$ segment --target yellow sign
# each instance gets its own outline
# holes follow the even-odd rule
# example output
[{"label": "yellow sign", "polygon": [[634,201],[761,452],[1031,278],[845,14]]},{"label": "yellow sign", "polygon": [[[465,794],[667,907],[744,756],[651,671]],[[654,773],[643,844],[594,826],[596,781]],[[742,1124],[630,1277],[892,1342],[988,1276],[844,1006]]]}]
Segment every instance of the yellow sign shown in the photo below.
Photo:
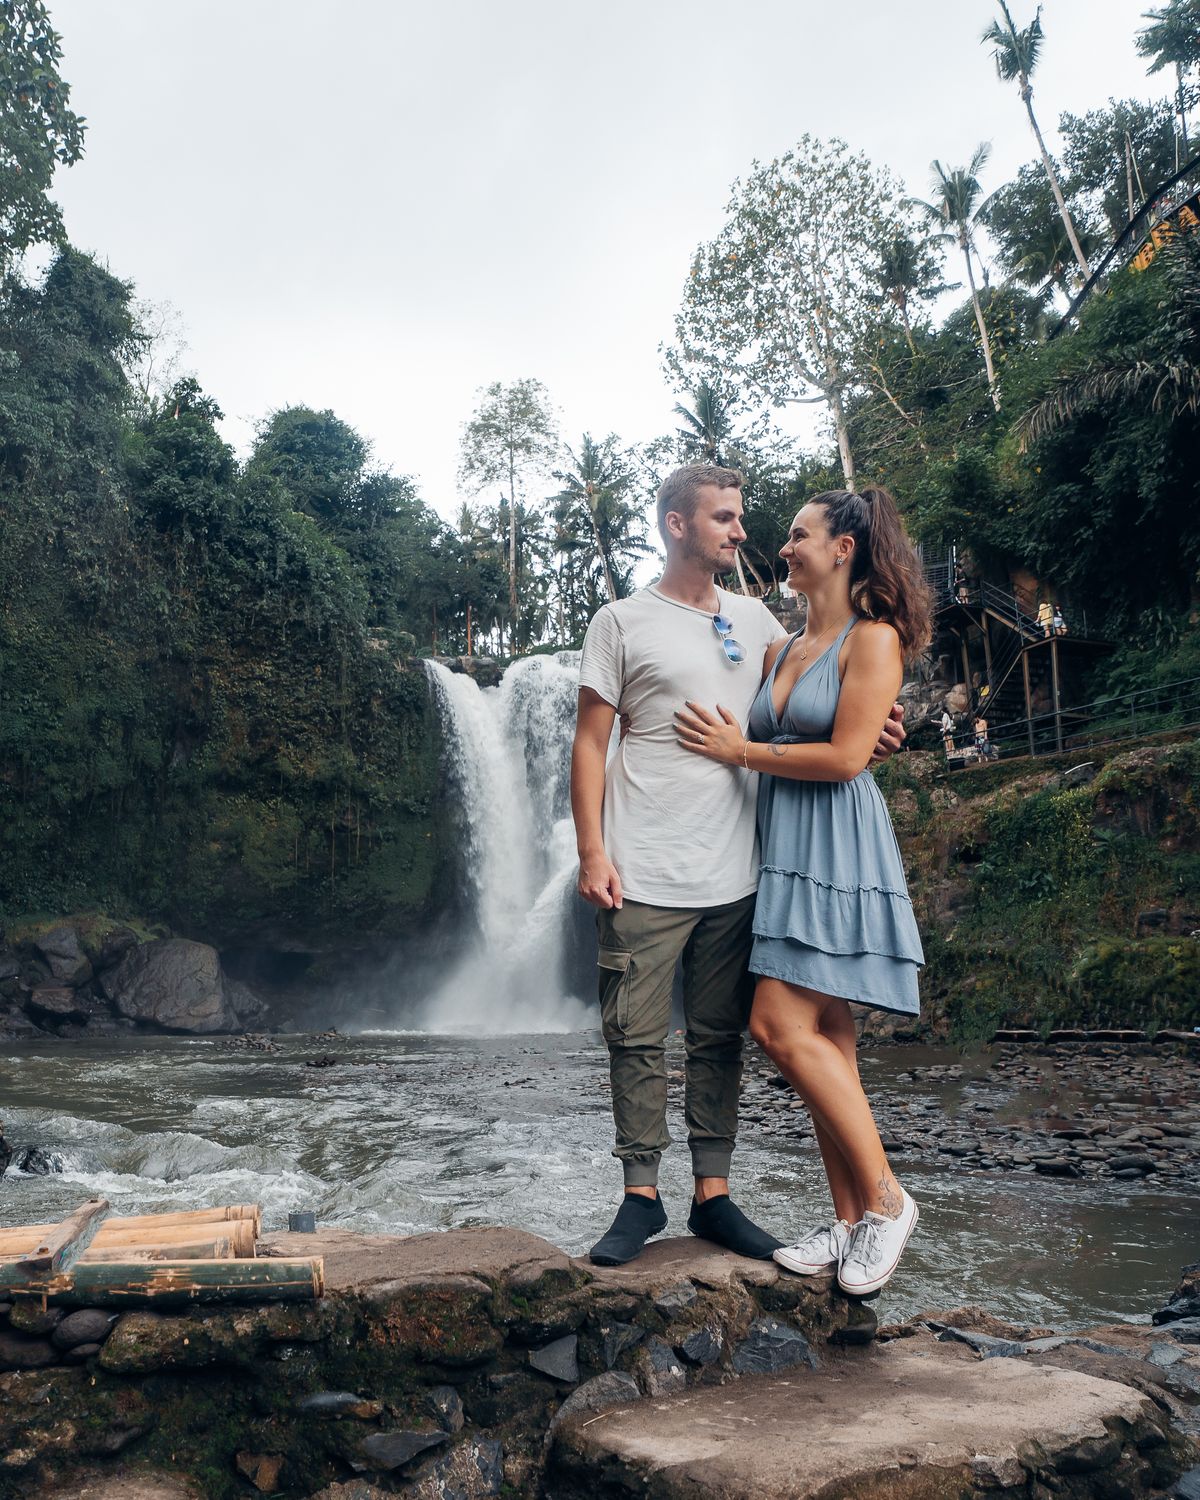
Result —
[{"label": "yellow sign", "polygon": [[1130,268],[1136,271],[1142,271],[1152,262],[1158,250],[1180,230],[1197,228],[1200,224],[1200,192],[1159,222],[1151,231],[1150,235],[1130,262]]}]

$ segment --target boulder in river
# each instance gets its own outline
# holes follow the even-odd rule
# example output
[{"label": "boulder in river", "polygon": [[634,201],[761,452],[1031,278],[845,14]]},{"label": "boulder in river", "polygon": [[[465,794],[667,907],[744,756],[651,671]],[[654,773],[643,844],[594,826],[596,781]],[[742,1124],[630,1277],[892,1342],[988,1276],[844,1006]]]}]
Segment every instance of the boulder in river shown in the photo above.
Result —
[{"label": "boulder in river", "polygon": [[119,1014],[140,1023],[172,1031],[198,1035],[238,1030],[238,1020],[228,1000],[218,952],[209,945],[175,937],[141,945],[131,949],[115,969],[101,976],[102,987]]},{"label": "boulder in river", "polygon": [[54,928],[37,938],[34,945],[42,958],[47,963],[54,978],[59,984],[76,987],[89,981],[93,976],[92,964],[83,948],[78,931],[72,926],[65,924]]}]

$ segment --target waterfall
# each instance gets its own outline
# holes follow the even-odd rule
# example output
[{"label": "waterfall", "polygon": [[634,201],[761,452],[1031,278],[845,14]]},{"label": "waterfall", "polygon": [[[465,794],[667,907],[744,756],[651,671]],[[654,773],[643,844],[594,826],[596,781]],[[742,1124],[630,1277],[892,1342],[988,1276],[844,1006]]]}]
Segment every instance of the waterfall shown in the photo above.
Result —
[{"label": "waterfall", "polygon": [[471,677],[428,661],[427,668],[444,726],[450,782],[461,813],[463,866],[475,926],[455,967],[427,1003],[420,1020],[423,1029],[491,1034],[577,1030],[595,1023],[591,1009],[568,991],[567,974],[579,903],[574,890],[577,864],[569,804],[569,767],[578,685],[578,652],[519,660],[508,668],[499,687],[481,689]]}]

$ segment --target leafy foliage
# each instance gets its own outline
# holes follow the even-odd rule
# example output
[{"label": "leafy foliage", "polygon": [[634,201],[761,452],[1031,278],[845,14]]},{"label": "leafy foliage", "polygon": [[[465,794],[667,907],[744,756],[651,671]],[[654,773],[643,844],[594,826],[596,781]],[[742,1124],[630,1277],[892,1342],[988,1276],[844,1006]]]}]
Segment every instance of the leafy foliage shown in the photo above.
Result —
[{"label": "leafy foliage", "polygon": [[63,235],[61,212],[47,195],[57,165],[72,166],[83,153],[84,121],[69,108],[69,88],[58,73],[62,38],[52,28],[42,0],[0,0],[0,274],[6,273],[15,257],[34,244],[60,242]]}]

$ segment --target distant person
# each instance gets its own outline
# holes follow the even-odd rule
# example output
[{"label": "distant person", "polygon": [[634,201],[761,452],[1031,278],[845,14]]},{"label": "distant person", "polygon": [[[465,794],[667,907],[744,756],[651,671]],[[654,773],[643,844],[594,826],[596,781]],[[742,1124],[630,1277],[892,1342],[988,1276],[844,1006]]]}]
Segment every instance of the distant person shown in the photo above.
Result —
[{"label": "distant person", "polygon": [[[661,1152],[669,1145],[665,1053],[675,967],[682,955],[686,1061],[685,1112],[695,1190],[687,1225],[694,1233],[743,1255],[767,1259],[780,1244],[731,1202],[728,1179],[735,1142],[743,1041],[753,993],[748,971],[759,864],[755,818],[757,779],[744,765],[718,765],[679,750],[673,715],[685,700],[724,704],[733,722],[744,723],[759,689],[768,648],[786,635],[762,602],[719,589],[713,577],[730,572],[745,534],[738,472],[700,463],[675,471],[657,492],[658,523],[668,557],[660,580],[632,596],[601,607],[589,626],[583,650],[571,790],[580,861],[578,892],[597,909],[601,1025],[610,1053],[611,1098],[626,1192],[612,1225],[590,1251],[592,1262],[609,1266],[631,1261],[668,1222],[657,1188]],[[888,755],[904,738],[897,704],[875,752]],[[630,729],[606,767],[606,757],[617,712],[627,716]]]},{"label": "distant person", "polygon": [[969,589],[966,576],[960,564],[956,564],[954,572],[954,590],[957,601],[963,604],[969,603]]},{"label": "distant person", "polygon": [[954,741],[954,721],[948,709],[944,708],[941,715],[940,726],[944,750],[948,759],[956,753]]},{"label": "distant person", "polygon": [[977,714],[973,723],[976,755],[981,759],[985,759],[990,756],[992,748],[988,737],[989,727],[987,719],[981,714]]},{"label": "distant person", "polygon": [[919,1013],[917,974],[924,959],[896,839],[884,799],[868,770],[879,731],[902,681],[904,661],[920,655],[930,637],[929,592],[891,496],[882,488],[817,493],[798,511],[782,551],[792,585],[808,599],[805,631],[769,648],[766,677],[750,711],[747,733],[724,705],[688,701],[676,717],[682,747],[721,766],[760,772],[759,817],[762,857],[750,967],[757,977],[750,1032],[793,1086],[811,1114],[833,1201],[833,1215],[775,1252],[775,1260],[801,1275],[836,1271],[839,1287],[852,1295],[869,1296],[888,1282],[917,1223],[918,1209],[891,1169],[859,1078],[851,1001],[906,1016]]},{"label": "distant person", "polygon": [[1060,636],[1067,634],[1067,627],[1063,616],[1057,602],[1053,607],[1052,625],[1054,634]]},{"label": "distant person", "polygon": [[1043,636],[1047,638],[1053,633],[1055,609],[1049,600],[1043,600],[1038,604],[1037,617],[1038,623],[1042,628]]}]

